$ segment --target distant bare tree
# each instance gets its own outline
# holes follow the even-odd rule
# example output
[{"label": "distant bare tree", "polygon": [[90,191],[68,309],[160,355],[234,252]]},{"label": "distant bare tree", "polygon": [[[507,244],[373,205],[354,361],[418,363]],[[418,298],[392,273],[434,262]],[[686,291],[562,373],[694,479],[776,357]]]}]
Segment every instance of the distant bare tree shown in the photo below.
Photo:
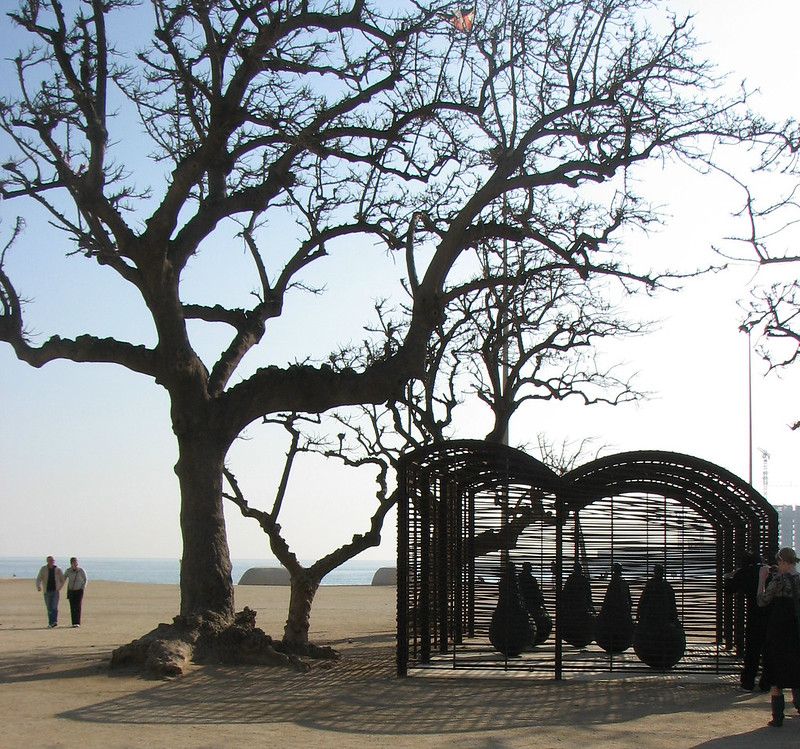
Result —
[{"label": "distant bare tree", "polygon": [[590,437],[581,439],[576,443],[565,439],[558,443],[551,440],[545,434],[539,433],[537,437],[537,448],[542,461],[560,475],[565,474],[586,460],[596,459],[603,447],[594,447],[595,439]]},{"label": "distant bare tree", "polygon": [[[518,281],[457,297],[451,315],[463,331],[458,346],[452,346],[452,354],[468,372],[469,387],[492,412],[495,423],[484,439],[495,442],[508,442],[507,426],[516,410],[527,402],[578,397],[587,405],[601,402],[617,404],[638,398],[628,379],[620,380],[613,367],[601,368],[597,356],[597,344],[604,338],[620,338],[646,332],[648,325],[627,321],[609,300],[612,294],[608,284],[584,281],[560,270],[531,275],[516,270],[519,261],[523,266],[529,261],[515,258],[513,248],[505,248],[500,263]],[[498,261],[489,254],[481,259],[487,275]]]}]

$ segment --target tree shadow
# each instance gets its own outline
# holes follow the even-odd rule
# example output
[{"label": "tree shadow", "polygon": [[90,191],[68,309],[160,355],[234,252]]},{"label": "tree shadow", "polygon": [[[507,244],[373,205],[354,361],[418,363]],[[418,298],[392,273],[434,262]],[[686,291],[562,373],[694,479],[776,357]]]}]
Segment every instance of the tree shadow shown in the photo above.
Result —
[{"label": "tree shadow", "polygon": [[80,678],[87,676],[94,676],[108,671],[108,655],[100,653],[87,655],[84,648],[76,648],[75,652],[66,652],[59,650],[57,657],[44,650],[32,657],[31,653],[4,655],[0,664],[0,684],[29,683],[47,680]]}]

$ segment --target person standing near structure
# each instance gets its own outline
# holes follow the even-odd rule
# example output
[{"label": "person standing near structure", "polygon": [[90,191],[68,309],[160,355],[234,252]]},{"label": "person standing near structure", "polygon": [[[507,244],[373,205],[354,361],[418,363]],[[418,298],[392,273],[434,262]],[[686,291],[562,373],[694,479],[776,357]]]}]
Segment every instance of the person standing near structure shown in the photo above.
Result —
[{"label": "person standing near structure", "polygon": [[799,560],[794,550],[790,548],[782,548],[776,556],[777,567],[771,580],[767,583],[771,570],[765,566],[760,571],[758,594],[758,605],[763,606],[772,605],[764,645],[763,681],[770,687],[772,719],[767,725],[778,727],[783,725],[785,700],[783,690],[789,687],[792,691],[794,706],[800,711],[800,625],[800,575],[796,567]]},{"label": "person standing near structure", "polygon": [[[745,606],[745,632],[743,668],[740,679],[741,688],[751,692],[755,687],[755,682],[760,663],[770,610],[768,606],[759,606],[757,598],[760,573],[763,566],[761,556],[753,551],[744,554],[739,568],[723,576],[725,591],[743,595]],[[767,691],[767,687],[762,691]]]},{"label": "person standing near structure", "polygon": [[58,613],[59,591],[63,587],[65,580],[62,570],[56,566],[53,556],[46,557],[46,565],[41,568],[36,579],[36,583],[37,591],[44,591],[44,599],[48,616],[48,628],[56,628],[58,624]]},{"label": "person standing near structure", "polygon": [[78,561],[76,557],[70,558],[70,565],[65,574],[67,585],[67,596],[70,605],[71,621],[73,627],[80,627],[81,623],[81,618],[82,602],[85,590],[88,580],[85,570],[78,565]]}]

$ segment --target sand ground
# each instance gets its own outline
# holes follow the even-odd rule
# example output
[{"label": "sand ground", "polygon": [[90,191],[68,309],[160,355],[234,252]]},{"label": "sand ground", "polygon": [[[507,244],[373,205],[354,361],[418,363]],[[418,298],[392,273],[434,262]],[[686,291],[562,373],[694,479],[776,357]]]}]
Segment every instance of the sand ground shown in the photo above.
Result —
[{"label": "sand ground", "polygon": [[[313,610],[311,640],[339,648],[344,658],[329,668],[316,668],[307,674],[252,667],[194,667],[181,678],[170,681],[150,681],[107,669],[111,650],[172,619],[178,608],[178,587],[91,581],[84,602],[83,627],[69,628],[68,603],[62,595],[59,628],[47,629],[44,602],[31,580],[0,580],[0,745],[3,749],[72,748],[126,748],[309,747],[313,749],[354,747],[504,749],[523,747],[586,747],[703,748],[796,747],[800,744],[800,716],[788,716],[783,729],[768,728],[769,696],[739,692],[733,677],[635,677],[551,679],[500,675],[488,679],[451,675],[396,677],[394,664],[395,616],[393,587],[321,587]],[[237,610],[247,605],[258,611],[258,624],[275,637],[281,636],[288,598],[288,587],[237,586]]]}]

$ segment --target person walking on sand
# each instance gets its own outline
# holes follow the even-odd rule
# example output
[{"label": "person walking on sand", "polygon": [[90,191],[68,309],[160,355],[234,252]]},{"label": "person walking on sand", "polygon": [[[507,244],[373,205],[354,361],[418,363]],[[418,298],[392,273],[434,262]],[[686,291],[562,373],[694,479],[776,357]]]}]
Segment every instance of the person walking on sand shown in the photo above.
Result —
[{"label": "person walking on sand", "polygon": [[48,624],[49,628],[53,628],[57,627],[58,621],[58,613],[59,591],[63,587],[65,580],[62,570],[56,566],[53,556],[48,556],[46,560],[46,565],[41,568],[36,579],[36,586],[38,591],[44,591],[44,599],[48,616]]},{"label": "person walking on sand", "polygon": [[800,643],[800,575],[796,567],[799,560],[793,548],[782,548],[776,556],[777,567],[771,580],[767,585],[770,569],[764,565],[760,571],[758,593],[758,606],[772,605],[765,638],[763,661],[763,682],[770,687],[772,719],[767,725],[778,728],[783,725],[785,704],[783,689],[791,688],[795,708],[800,710]]},{"label": "person walking on sand", "polygon": [[85,570],[78,565],[78,561],[76,557],[71,557],[70,562],[70,566],[65,573],[65,577],[67,585],[67,596],[70,606],[71,619],[72,627],[80,627],[81,623],[81,617],[82,601],[88,580]]}]

